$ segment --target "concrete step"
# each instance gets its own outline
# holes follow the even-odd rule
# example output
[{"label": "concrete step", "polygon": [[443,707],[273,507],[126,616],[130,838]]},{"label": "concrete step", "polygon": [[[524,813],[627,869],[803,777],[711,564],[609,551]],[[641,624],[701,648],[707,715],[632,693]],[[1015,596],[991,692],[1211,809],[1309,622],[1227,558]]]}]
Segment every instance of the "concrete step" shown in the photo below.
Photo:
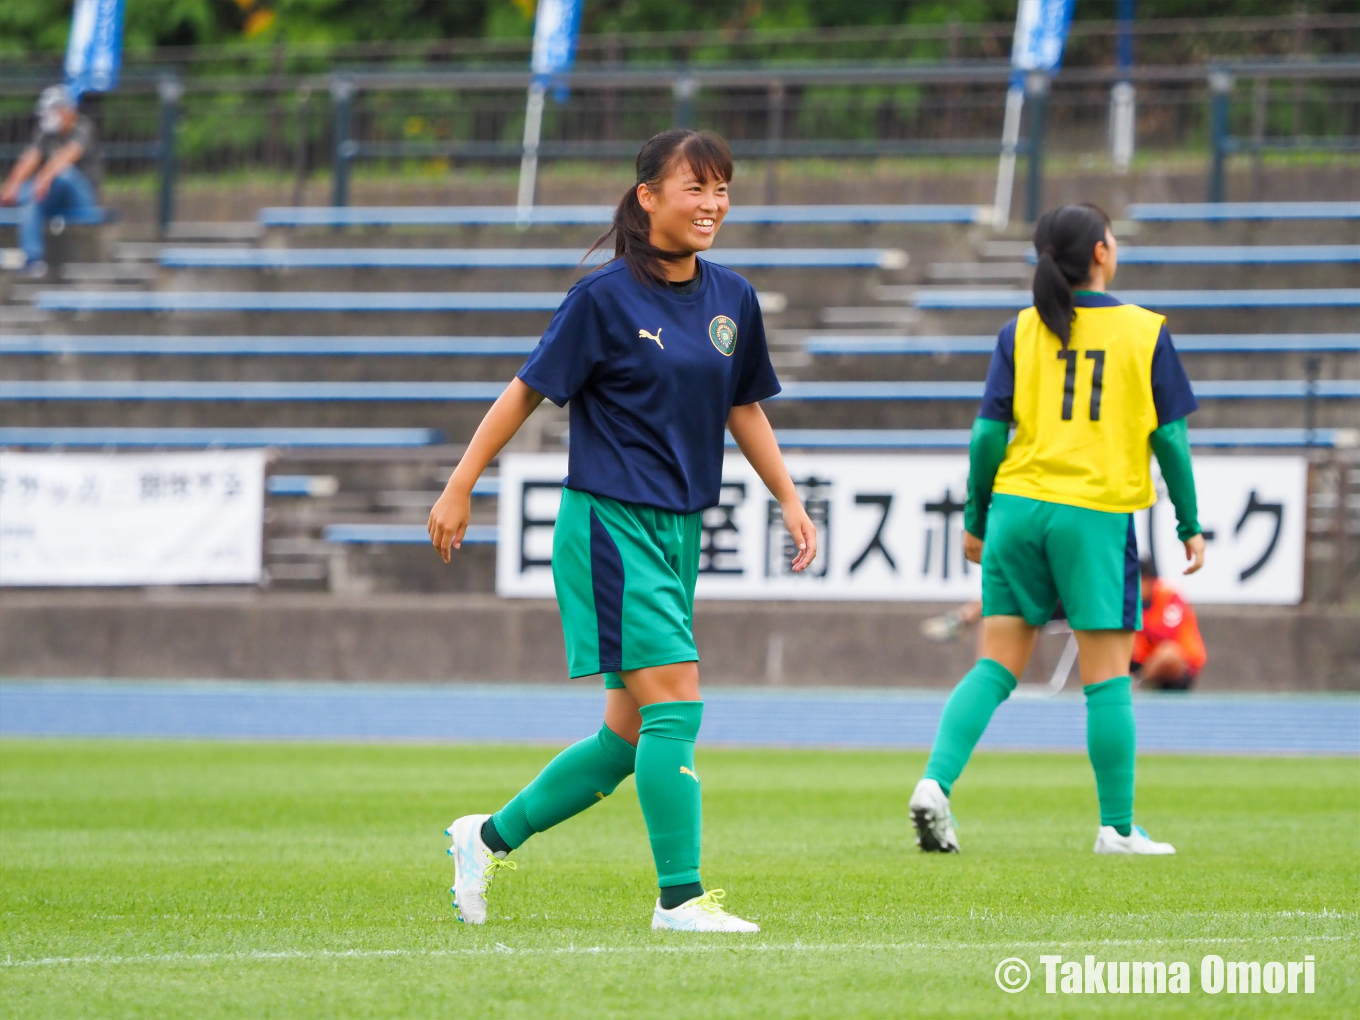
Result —
[{"label": "concrete step", "polygon": [[[508,383],[525,361],[524,354],[443,356],[317,355],[310,356],[7,354],[0,356],[0,380],[151,380],[397,382],[418,379],[428,381],[480,381]],[[935,355],[871,354],[808,355],[800,343],[772,349],[771,357],[780,376],[789,380],[985,380],[991,352]],[[1317,376],[1326,379],[1360,378],[1360,351],[1211,353],[1185,351],[1180,355],[1192,379],[1307,379],[1311,360],[1317,358]],[[897,320],[873,325],[901,325]]]},{"label": "concrete step", "polygon": [[[254,427],[389,427],[440,428],[452,443],[466,442],[486,411],[489,401],[414,400],[357,402],[341,401],[16,400],[6,402],[6,426]],[[776,428],[970,428],[977,411],[977,397],[947,400],[782,400],[769,402],[765,409]],[[1193,423],[1200,427],[1304,427],[1306,406],[1302,399],[1257,399],[1203,400]],[[1360,399],[1325,399],[1317,401],[1315,424],[1320,427],[1352,427],[1360,417]]]},{"label": "concrete step", "polygon": [[133,284],[146,285],[155,283],[159,275],[159,269],[153,265],[116,261],[118,262],[69,263],[61,267],[59,271],[60,278],[66,282],[76,284],[93,284],[103,286],[113,284]]},{"label": "concrete step", "polygon": [[237,222],[223,221],[202,221],[198,222],[175,222],[170,224],[165,231],[166,240],[181,242],[193,241],[200,242],[235,242],[256,241],[264,236],[265,230],[258,222],[252,221]]}]

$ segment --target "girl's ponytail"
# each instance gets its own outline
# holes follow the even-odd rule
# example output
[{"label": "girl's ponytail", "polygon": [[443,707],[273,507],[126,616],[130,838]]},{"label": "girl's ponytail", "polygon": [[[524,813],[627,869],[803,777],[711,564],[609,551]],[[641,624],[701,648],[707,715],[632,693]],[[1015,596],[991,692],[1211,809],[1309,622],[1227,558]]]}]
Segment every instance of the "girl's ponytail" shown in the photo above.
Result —
[{"label": "girl's ponytail", "polygon": [[1087,281],[1095,244],[1103,241],[1110,224],[1108,216],[1097,206],[1087,203],[1063,206],[1045,213],[1035,226],[1034,244],[1038,257],[1032,285],[1034,307],[1043,323],[1057,336],[1065,349],[1070,342],[1071,326],[1074,316],[1073,287]]},{"label": "girl's ponytail", "polygon": [[731,181],[733,173],[733,159],[726,142],[716,134],[676,128],[655,135],[644,144],[636,160],[637,182],[625,192],[616,208],[610,228],[597,239],[586,254],[586,258],[613,238],[615,259],[622,258],[639,281],[663,284],[667,281],[663,262],[687,258],[692,252],[672,252],[655,247],[650,240],[650,217],[638,200],[637,189],[640,184],[655,188],[680,163],[685,163],[701,183],[711,180]]}]

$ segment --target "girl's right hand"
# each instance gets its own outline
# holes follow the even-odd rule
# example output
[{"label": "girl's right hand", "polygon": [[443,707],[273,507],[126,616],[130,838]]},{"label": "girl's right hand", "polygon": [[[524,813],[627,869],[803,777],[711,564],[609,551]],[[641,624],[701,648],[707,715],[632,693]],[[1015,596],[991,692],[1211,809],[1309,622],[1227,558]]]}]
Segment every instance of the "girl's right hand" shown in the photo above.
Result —
[{"label": "girl's right hand", "polygon": [[1203,534],[1198,534],[1184,541],[1186,557],[1189,564],[1182,573],[1186,575],[1193,574],[1203,567],[1205,560],[1206,544]]},{"label": "girl's right hand", "polygon": [[967,560],[976,564],[981,564],[983,544],[983,540],[965,530],[963,538],[963,549],[964,555]]},{"label": "girl's right hand", "polygon": [[434,505],[430,513],[427,526],[432,543],[446,564],[451,561],[451,549],[460,549],[470,518],[470,491],[455,483],[451,478],[444,491]]}]

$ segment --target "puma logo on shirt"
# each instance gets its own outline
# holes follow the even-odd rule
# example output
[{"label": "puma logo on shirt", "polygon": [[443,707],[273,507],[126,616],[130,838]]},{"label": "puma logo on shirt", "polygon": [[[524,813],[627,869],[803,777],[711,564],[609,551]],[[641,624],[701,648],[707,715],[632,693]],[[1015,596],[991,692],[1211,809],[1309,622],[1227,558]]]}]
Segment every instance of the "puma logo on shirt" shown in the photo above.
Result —
[{"label": "puma logo on shirt", "polygon": [[643,329],[639,329],[638,334],[639,338],[646,338],[655,341],[660,348],[665,349],[661,341],[660,334],[665,327],[660,327],[655,334]]},{"label": "puma logo on shirt", "polygon": [[679,773],[691,776],[698,783],[698,778],[696,774],[686,766],[679,766]]}]

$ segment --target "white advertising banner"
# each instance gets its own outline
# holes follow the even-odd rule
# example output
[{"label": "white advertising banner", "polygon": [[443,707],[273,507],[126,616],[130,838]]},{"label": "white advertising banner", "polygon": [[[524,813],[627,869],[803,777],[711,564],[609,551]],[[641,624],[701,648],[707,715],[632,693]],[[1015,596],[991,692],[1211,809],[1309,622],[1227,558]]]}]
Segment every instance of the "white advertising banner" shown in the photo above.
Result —
[{"label": "white advertising banner", "polygon": [[[965,455],[790,455],[786,461],[819,532],[819,556],[811,568],[799,576],[787,569],[793,555],[778,507],[744,458],[730,454],[725,461],[720,505],[705,512],[697,598],[961,601],[980,597],[980,568],[963,559],[962,534],[968,463]],[[1194,578],[1177,577],[1184,554],[1175,536],[1174,513],[1164,498],[1150,511],[1138,514],[1139,549],[1148,550],[1149,521],[1158,565],[1195,602],[1295,603],[1301,600],[1307,469],[1302,458],[1200,457],[1195,462],[1201,521],[1209,540],[1208,567]],[[497,592],[505,597],[552,597],[551,539],[568,458],[559,454],[503,456],[500,474]]]},{"label": "white advertising banner", "polygon": [[1297,604],[1302,601],[1307,517],[1307,461],[1302,457],[1207,456],[1194,458],[1199,518],[1206,540],[1206,566],[1194,575],[1184,576],[1185,552],[1176,535],[1175,514],[1158,477],[1159,501],[1137,518],[1139,548],[1145,558],[1150,552],[1159,572],[1193,603]]},{"label": "white advertising banner", "polygon": [[259,450],[138,455],[91,455],[0,453],[0,586],[68,586],[257,583],[261,576],[265,453]]}]

